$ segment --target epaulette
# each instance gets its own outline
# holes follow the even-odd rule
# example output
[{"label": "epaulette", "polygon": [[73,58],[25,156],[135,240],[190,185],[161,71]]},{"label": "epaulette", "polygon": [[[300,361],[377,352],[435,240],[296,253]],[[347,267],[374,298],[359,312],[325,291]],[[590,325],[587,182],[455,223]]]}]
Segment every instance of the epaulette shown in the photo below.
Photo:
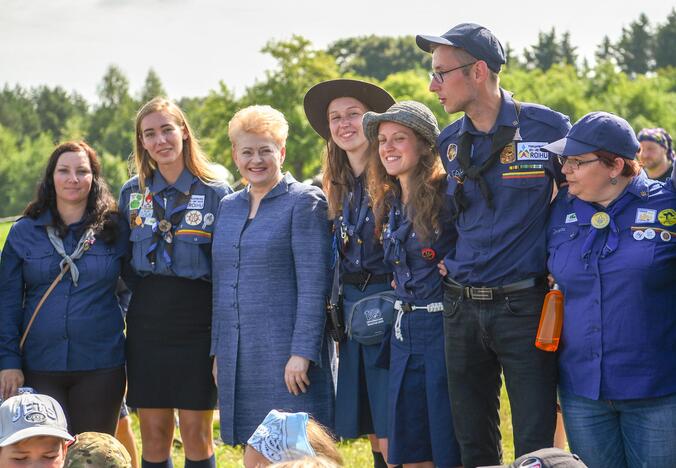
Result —
[{"label": "epaulette", "polygon": [[437,140],[438,144],[442,142],[448,138],[459,132],[462,122],[462,117],[461,117],[450,124],[442,130]]}]

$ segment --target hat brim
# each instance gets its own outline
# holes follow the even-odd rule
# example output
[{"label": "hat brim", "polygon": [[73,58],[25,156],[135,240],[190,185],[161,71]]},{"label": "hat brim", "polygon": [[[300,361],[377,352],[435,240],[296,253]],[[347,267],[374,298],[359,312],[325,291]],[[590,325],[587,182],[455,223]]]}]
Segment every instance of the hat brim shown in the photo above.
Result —
[{"label": "hat brim", "polygon": [[428,53],[432,52],[432,45],[443,45],[455,47],[461,47],[445,38],[439,36],[425,35],[416,35],[416,43],[420,49]]},{"label": "hat brim", "polygon": [[395,103],[394,98],[385,90],[371,83],[358,80],[346,79],[337,79],[322,82],[309,89],[304,98],[304,109],[308,121],[312,127],[320,136],[326,140],[330,139],[330,131],[328,122],[327,111],[329,105],[334,99],[342,97],[351,97],[363,103],[368,111],[383,112]]},{"label": "hat brim", "polygon": [[411,119],[410,114],[404,111],[399,109],[395,110],[389,110],[383,113],[368,112],[364,114],[363,123],[364,133],[370,143],[374,143],[378,141],[378,137],[379,125],[384,122],[393,122],[398,123],[415,131],[432,146],[436,146],[436,140],[439,134],[438,127],[432,133],[423,124],[417,125],[415,121]]},{"label": "hat brim", "polygon": [[590,145],[571,138],[563,138],[542,147],[545,150],[563,157],[575,156],[595,151],[599,149],[597,146]]},{"label": "hat brim", "polygon": [[69,433],[63,430],[56,428],[41,426],[43,427],[31,427],[20,430],[12,434],[1,442],[0,443],[0,447],[5,447],[16,443],[31,437],[44,436],[50,436],[55,437],[69,441],[73,441],[74,439]]}]

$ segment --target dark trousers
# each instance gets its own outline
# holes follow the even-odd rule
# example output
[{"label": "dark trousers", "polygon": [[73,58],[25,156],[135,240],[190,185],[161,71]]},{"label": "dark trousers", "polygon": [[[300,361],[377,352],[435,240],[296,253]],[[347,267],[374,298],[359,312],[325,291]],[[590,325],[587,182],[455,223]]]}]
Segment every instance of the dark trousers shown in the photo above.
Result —
[{"label": "dark trousers", "polygon": [[514,436],[515,457],[552,445],[556,419],[556,391],[557,371],[556,354],[539,350],[534,345],[545,289],[544,285],[503,295],[495,295],[492,301],[480,301],[460,297],[446,289],[444,296],[444,332],[449,391],[456,434],[460,445],[464,467],[469,468],[484,465],[497,465],[501,463],[501,438],[499,430],[499,417],[501,370],[504,375],[511,407]]},{"label": "dark trousers", "polygon": [[66,414],[70,434],[76,434],[86,432],[98,432],[107,433],[114,436],[120,412],[120,408],[125,389],[126,379],[124,366],[115,368],[85,371],[45,372],[24,371],[26,386],[32,387],[39,393],[49,395],[58,401]]}]

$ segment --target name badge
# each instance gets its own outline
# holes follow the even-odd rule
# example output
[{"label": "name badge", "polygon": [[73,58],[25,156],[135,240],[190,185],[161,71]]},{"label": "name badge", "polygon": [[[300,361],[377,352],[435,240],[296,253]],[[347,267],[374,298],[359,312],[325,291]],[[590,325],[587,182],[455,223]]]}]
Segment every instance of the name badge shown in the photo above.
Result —
[{"label": "name badge", "polygon": [[204,208],[205,200],[205,195],[192,195],[187,207],[188,210],[200,210]]},{"label": "name badge", "polygon": [[638,208],[636,212],[636,217],[635,222],[641,224],[650,223],[654,223],[657,217],[657,210],[642,208]]},{"label": "name badge", "polygon": [[540,149],[548,142],[517,142],[517,160],[521,161],[538,160],[549,160],[550,155],[547,151]]}]

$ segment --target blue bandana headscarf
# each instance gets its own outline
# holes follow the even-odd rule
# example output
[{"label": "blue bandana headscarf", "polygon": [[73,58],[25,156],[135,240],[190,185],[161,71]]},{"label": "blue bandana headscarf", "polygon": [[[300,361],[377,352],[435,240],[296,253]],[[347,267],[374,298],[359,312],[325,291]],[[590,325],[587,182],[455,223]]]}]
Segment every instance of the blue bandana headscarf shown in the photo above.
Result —
[{"label": "blue bandana headscarf", "polygon": [[672,138],[666,130],[662,128],[646,128],[639,131],[637,138],[639,142],[644,141],[651,141],[661,146],[667,150],[667,155],[670,160],[674,161],[674,152],[672,144]]},{"label": "blue bandana headscarf", "polygon": [[275,462],[294,460],[308,456],[315,456],[315,452],[309,442],[307,434],[308,414],[303,412],[293,413],[287,413],[271,410],[246,443],[270,461]]}]

